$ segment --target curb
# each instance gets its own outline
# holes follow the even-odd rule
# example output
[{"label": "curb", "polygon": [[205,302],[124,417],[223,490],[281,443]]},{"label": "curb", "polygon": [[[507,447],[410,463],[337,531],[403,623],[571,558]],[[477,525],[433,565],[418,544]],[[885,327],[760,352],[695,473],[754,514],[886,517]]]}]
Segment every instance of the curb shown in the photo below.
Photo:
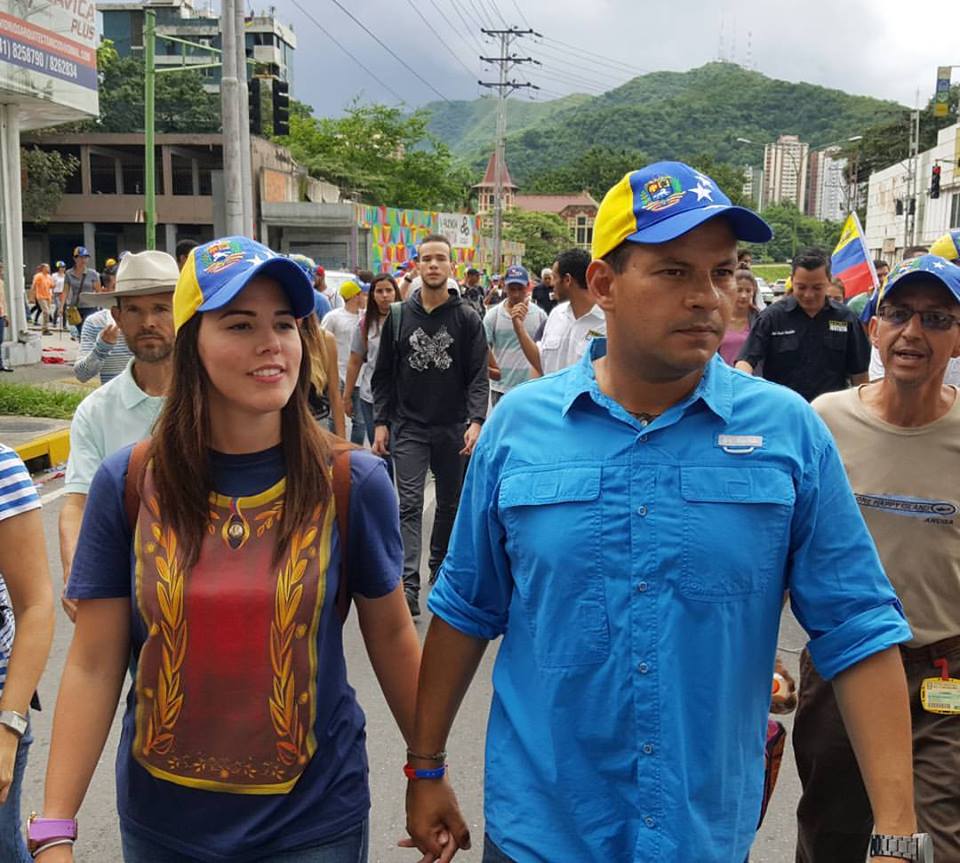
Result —
[{"label": "curb", "polygon": [[70,427],[39,436],[30,441],[13,447],[20,457],[25,463],[45,457],[49,459],[49,466],[52,467],[66,462],[68,458],[70,449]]}]

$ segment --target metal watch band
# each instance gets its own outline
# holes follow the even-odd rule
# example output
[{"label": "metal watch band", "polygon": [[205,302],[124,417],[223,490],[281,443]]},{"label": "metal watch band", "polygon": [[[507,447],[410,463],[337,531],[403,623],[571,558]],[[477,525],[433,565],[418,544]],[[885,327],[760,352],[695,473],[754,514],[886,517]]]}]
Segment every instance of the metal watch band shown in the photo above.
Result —
[{"label": "metal watch band", "polygon": [[871,857],[883,856],[899,858],[909,861],[920,861],[918,840],[912,836],[901,836],[875,835],[871,837],[870,852]]},{"label": "metal watch band", "polygon": [[20,738],[26,732],[28,725],[28,718],[15,711],[9,710],[4,710],[0,712],[0,724],[8,728]]}]

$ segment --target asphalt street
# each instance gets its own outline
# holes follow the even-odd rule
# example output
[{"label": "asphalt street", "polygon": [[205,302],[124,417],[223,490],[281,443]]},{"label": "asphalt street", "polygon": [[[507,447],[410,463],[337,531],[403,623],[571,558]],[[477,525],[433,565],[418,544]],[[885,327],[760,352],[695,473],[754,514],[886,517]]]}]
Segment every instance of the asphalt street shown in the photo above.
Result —
[{"label": "asphalt street", "polygon": [[[405,748],[370,668],[353,613],[346,626],[345,641],[350,678],[366,714],[372,797],[370,863],[400,863],[419,859],[414,852],[396,847],[397,840],[403,835],[405,781],[401,769]],[[474,850],[463,854],[461,859],[479,861],[483,832],[482,799],[483,750],[491,690],[491,672],[497,646],[492,643],[464,702],[448,746],[452,780],[474,836]],[[120,863],[121,858],[116,815],[113,764],[119,737],[119,713],[79,815],[80,837],[75,856],[76,863]],[[41,811],[43,777],[49,749],[50,729],[57,685],[72,635],[72,624],[59,609],[52,653],[39,691],[45,709],[33,718],[34,740],[24,789],[22,809],[25,818],[32,810]],[[792,754],[788,745],[776,792],[750,858],[755,863],[785,863],[792,860],[795,836],[794,812],[800,789]],[[57,522],[62,501],[59,491],[63,480],[49,481],[41,491],[45,507],[43,516],[52,578],[58,591],[61,574],[57,544]],[[797,676],[797,653],[806,638],[788,611],[781,625],[782,656],[789,670]],[[425,612],[416,625],[421,637],[426,633],[430,615]],[[432,509],[427,512],[424,525],[432,525]],[[792,717],[786,717],[785,723],[790,727]]]}]

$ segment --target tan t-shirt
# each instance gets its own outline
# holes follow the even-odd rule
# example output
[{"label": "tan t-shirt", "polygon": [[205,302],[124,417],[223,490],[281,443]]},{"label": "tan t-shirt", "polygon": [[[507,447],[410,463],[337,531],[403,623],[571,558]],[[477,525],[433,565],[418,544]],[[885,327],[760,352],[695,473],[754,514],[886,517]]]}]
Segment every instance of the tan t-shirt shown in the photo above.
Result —
[{"label": "tan t-shirt", "polygon": [[927,645],[960,634],[960,395],[947,414],[932,424],[917,428],[904,428],[888,424],[869,412],[860,399],[859,387],[818,397],[812,404],[833,433],[852,486],[888,576],[902,602],[914,635],[911,647]]}]

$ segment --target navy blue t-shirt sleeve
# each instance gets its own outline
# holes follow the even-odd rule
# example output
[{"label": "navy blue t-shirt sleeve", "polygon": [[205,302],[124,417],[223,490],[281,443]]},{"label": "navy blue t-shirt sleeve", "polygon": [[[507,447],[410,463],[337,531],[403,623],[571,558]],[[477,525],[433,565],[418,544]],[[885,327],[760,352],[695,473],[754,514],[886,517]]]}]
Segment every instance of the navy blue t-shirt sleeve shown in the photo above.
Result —
[{"label": "navy blue t-shirt sleeve", "polygon": [[402,576],[403,554],[400,533],[397,497],[382,459],[366,451],[352,451],[351,456],[351,484],[348,546],[349,546],[350,591],[371,599],[385,596],[394,590]]},{"label": "navy blue t-shirt sleeve", "polygon": [[87,497],[82,524],[65,596],[71,599],[95,599],[129,597],[131,593],[131,551],[132,533],[128,524],[124,503],[125,480],[132,450],[132,444],[112,454],[105,459],[95,474]]}]

